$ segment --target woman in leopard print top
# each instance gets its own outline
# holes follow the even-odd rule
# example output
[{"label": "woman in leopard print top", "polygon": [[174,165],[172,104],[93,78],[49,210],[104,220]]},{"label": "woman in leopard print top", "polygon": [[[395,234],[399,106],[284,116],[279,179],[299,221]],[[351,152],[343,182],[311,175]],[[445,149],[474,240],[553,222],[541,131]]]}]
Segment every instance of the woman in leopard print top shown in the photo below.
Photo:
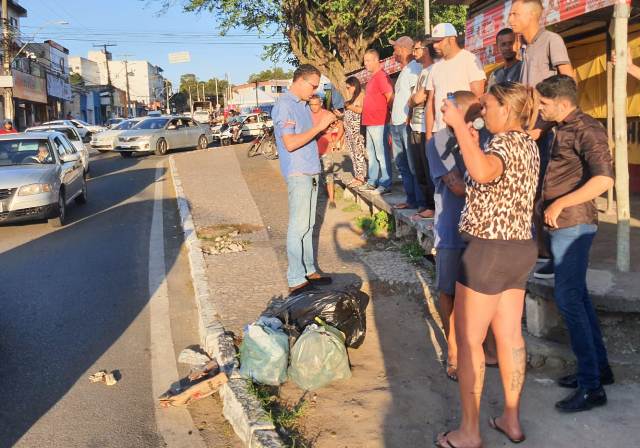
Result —
[{"label": "woman in leopard print top", "polygon": [[493,331],[497,343],[499,364],[505,398],[503,415],[489,420],[490,427],[506,432],[512,440],[523,440],[524,436],[519,419],[519,404],[526,368],[525,344],[521,332],[521,322],[524,304],[524,291],[528,275],[535,263],[537,255],[536,245],[532,238],[532,216],[540,163],[538,149],[534,141],[524,130],[534,119],[535,106],[532,90],[518,83],[505,83],[492,86],[487,94],[482,97],[483,115],[487,128],[495,136],[484,152],[478,144],[478,133],[466,123],[458,109],[446,100],[443,109],[445,122],[454,130],[467,170],[466,181],[466,201],[460,224],[460,230],[468,245],[462,258],[456,286],[454,311],[458,349],[458,374],[462,408],[462,419],[460,429],[438,435],[439,446],[482,446],[479,418],[481,395],[484,381],[485,359],[482,345],[489,326]]}]

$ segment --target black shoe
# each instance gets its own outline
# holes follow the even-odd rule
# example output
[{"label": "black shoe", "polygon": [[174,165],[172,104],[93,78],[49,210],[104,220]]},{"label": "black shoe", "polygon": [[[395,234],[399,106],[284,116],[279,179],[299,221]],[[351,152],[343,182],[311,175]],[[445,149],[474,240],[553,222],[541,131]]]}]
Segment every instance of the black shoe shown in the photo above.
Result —
[{"label": "black shoe", "polygon": [[324,276],[316,273],[306,277],[307,280],[312,284],[322,286],[330,285],[332,282],[332,278],[328,276]]},{"label": "black shoe", "polygon": [[[577,374],[572,374],[562,377],[557,380],[557,384],[561,387],[574,389],[578,387]],[[613,373],[610,368],[609,368],[601,372],[600,378],[600,382],[602,386],[614,384],[615,381]]]},{"label": "black shoe", "polygon": [[607,397],[604,389],[601,385],[598,389],[588,390],[580,388],[577,389],[566,398],[556,403],[555,406],[560,412],[571,413],[585,411],[589,410],[595,407],[602,406],[607,403]]},{"label": "black shoe", "polygon": [[552,261],[548,262],[537,270],[533,274],[535,278],[542,279],[553,279],[555,275],[554,272],[554,266]]}]

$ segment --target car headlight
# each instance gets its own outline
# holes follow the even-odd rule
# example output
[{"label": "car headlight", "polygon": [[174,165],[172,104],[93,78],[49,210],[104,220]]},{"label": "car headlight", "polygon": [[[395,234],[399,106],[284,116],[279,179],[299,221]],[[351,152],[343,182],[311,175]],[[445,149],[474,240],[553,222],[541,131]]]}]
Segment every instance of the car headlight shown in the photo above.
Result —
[{"label": "car headlight", "polygon": [[42,183],[38,183],[36,184],[32,184],[23,186],[19,188],[18,195],[21,196],[25,196],[51,192],[52,188],[50,184]]}]

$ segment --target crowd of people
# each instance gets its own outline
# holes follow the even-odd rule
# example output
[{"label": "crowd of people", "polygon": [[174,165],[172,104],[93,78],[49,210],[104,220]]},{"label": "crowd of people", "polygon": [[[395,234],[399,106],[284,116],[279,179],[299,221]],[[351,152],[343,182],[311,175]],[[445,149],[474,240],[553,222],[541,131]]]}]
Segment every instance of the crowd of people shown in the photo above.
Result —
[{"label": "crowd of people", "polygon": [[[337,141],[336,120],[343,122],[345,145],[352,159],[354,176],[350,186],[382,195],[392,192],[392,164],[399,170],[406,199],[395,208],[416,210],[412,220],[435,218],[436,284],[448,347],[446,376],[459,383],[462,418],[459,428],[438,434],[438,447],[481,447],[480,406],[486,366],[498,366],[504,390],[504,412],[487,423],[516,444],[526,439],[518,416],[526,369],[526,351],[521,329],[526,283],[533,270],[541,278],[555,278],[554,297],[568,329],[578,371],[557,380],[559,386],[574,390],[554,406],[561,412],[585,411],[607,403],[604,386],[614,382],[599,324],[587,291],[586,276],[591,245],[597,230],[595,199],[613,185],[612,161],[605,127],[578,108],[578,89],[569,55],[562,37],[539,26],[544,7],[539,0],[513,0],[508,20],[510,26],[497,33],[497,45],[505,63],[487,78],[479,59],[460,45],[460,35],[451,23],[437,24],[430,36],[413,39],[405,35],[389,43],[402,70],[394,83],[382,68],[377,49],[367,50],[363,62],[371,77],[364,88],[356,77],[347,78],[345,104],[333,113],[322,110],[320,98],[313,95],[320,82],[320,70],[310,65],[301,65],[295,72],[291,88],[274,107],[273,116],[282,173],[287,182],[289,198],[288,281],[292,295],[314,284],[330,284],[331,278],[317,271],[312,241],[321,164]],[[640,71],[629,58],[629,73],[640,76]],[[333,174],[328,171],[326,183],[332,186]]]}]

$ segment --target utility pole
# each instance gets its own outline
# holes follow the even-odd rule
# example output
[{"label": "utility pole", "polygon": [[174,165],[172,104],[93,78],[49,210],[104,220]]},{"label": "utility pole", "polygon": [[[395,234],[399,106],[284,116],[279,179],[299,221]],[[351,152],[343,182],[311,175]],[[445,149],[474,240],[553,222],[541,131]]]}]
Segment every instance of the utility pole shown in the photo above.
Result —
[{"label": "utility pole", "polygon": [[[93,45],[93,47],[98,47],[103,49],[103,53],[105,57],[105,61],[107,77],[107,81],[108,89],[110,97],[110,114],[113,114],[114,104],[114,91],[111,79],[110,72],[107,47],[117,46],[114,44],[102,44],[100,45]],[[106,118],[112,118],[111,117]]]},{"label": "utility pole", "polygon": [[630,215],[629,192],[629,179],[627,121],[627,56],[628,34],[628,23],[630,15],[630,6],[626,0],[617,0],[614,11],[616,63],[614,77],[614,115],[615,137],[615,163],[616,177],[615,181],[617,205],[617,267],[620,272],[630,272]]},{"label": "utility pole", "polygon": [[424,31],[425,35],[430,35],[431,33],[430,16],[430,0],[424,0]]},{"label": "utility pole", "polygon": [[[11,38],[8,8],[8,0],[2,0],[2,17],[3,39],[3,75],[8,76],[12,76],[11,69],[11,60],[12,60],[10,52],[11,46]],[[6,87],[3,92],[4,100],[4,118],[10,120],[14,121],[13,95],[12,87]]]},{"label": "utility pole", "polygon": [[215,80],[215,84],[216,102],[216,110],[219,109],[219,105],[218,90],[218,81],[216,77]]},{"label": "utility pole", "polygon": [[170,92],[171,84],[169,80],[165,79],[166,102],[166,111],[169,116],[171,114],[170,99]]},{"label": "utility pole", "polygon": [[126,89],[125,96],[126,97],[125,102],[126,106],[125,119],[129,118],[130,114],[129,110],[129,106],[131,101],[130,92],[129,81],[129,77],[128,62],[127,57],[131,55],[123,55],[124,59],[125,71]]},{"label": "utility pole", "polygon": [[189,84],[188,88],[189,92],[189,100],[191,116],[193,116],[194,109],[193,108],[193,103],[192,96],[191,87]]},{"label": "utility pole", "polygon": [[259,109],[259,104],[258,91],[259,81],[256,81],[255,84],[255,91],[256,107],[256,111],[260,110]]}]

